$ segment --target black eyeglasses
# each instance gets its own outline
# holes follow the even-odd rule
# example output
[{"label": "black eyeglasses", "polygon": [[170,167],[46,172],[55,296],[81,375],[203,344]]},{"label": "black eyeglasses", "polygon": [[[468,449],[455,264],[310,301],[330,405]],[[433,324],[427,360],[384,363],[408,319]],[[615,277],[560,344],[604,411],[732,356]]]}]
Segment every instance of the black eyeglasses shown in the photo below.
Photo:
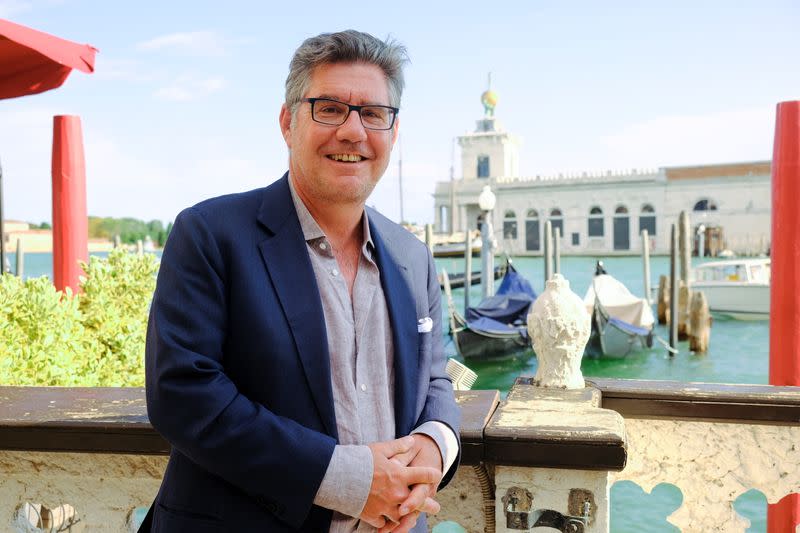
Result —
[{"label": "black eyeglasses", "polygon": [[366,129],[375,130],[390,130],[393,126],[399,109],[391,106],[375,105],[352,105],[335,100],[324,98],[304,98],[300,101],[310,103],[312,119],[316,122],[328,125],[339,126],[345,123],[352,111],[356,111],[359,115],[362,124]]}]

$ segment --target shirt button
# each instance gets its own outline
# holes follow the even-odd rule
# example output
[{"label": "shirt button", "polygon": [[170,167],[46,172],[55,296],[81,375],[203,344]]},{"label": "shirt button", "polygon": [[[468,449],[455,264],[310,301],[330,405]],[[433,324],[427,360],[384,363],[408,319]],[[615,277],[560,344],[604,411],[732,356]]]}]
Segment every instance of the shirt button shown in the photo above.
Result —
[{"label": "shirt button", "polygon": [[362,385],[360,387],[363,392],[366,392],[367,388],[368,387],[364,384],[360,384]]},{"label": "shirt button", "polygon": [[321,248],[319,249],[326,250],[327,248],[327,246],[325,242],[321,242],[319,246]]},{"label": "shirt button", "polygon": [[331,274],[334,276],[338,276],[339,272],[336,268],[335,268],[331,270]]}]

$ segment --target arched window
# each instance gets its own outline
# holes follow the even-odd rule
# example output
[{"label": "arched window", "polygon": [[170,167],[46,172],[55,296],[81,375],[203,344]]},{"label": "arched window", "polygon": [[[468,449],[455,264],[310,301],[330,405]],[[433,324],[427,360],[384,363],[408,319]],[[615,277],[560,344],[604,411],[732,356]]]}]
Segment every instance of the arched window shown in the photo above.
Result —
[{"label": "arched window", "polygon": [[620,205],[616,207],[613,219],[613,246],[614,250],[630,250],[630,229],[629,212],[627,207],[623,205]]},{"label": "arched window", "polygon": [[588,220],[588,237],[604,237],[604,225],[603,212],[600,207],[595,206],[590,209]]},{"label": "arched window", "polygon": [[550,218],[553,234],[555,236],[557,227],[560,234],[563,239],[564,233],[564,229],[563,216],[562,211],[558,208],[553,208],[550,212]]},{"label": "arched window", "polygon": [[717,207],[716,203],[712,200],[705,198],[698,201],[694,206],[693,211],[716,211]]},{"label": "arched window", "polygon": [[654,208],[649,204],[644,204],[641,209],[641,213],[639,217],[639,233],[641,234],[642,230],[647,230],[650,237],[656,236],[656,217]]},{"label": "arched window", "polygon": [[503,239],[517,239],[517,224],[516,215],[513,210],[508,210],[504,212],[503,229]]},{"label": "arched window", "polygon": [[537,209],[529,209],[526,214],[525,229],[526,250],[531,251],[540,251],[540,238],[539,215]]}]

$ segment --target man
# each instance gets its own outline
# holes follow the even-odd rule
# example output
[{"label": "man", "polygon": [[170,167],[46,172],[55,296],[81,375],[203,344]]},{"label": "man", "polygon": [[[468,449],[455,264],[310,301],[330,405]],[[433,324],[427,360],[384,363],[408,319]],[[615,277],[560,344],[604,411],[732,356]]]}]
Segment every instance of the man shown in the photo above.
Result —
[{"label": "man", "polygon": [[308,38],[294,54],[279,123],[289,151],[289,173],[264,189],[207,200],[178,215],[163,254],[147,335],[146,374],[148,413],[152,424],[174,447],[152,513],[152,531],[254,531],[425,531],[424,512],[437,512],[436,489],[451,478],[457,465],[459,414],[446,373],[442,347],[440,293],[432,257],[423,243],[364,204],[385,170],[398,132],[397,116],[403,85],[404,47],[353,30]]}]

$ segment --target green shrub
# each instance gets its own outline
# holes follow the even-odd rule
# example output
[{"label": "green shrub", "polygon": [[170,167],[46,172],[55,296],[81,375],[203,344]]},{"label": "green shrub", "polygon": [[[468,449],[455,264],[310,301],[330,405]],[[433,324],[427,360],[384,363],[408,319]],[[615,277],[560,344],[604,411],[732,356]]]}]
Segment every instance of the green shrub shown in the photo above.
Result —
[{"label": "green shrub", "polygon": [[91,257],[90,262],[82,265],[87,276],[81,278],[81,291],[77,294],[57,292],[46,277],[23,280],[7,274],[0,276],[0,385],[90,386],[142,386],[144,382],[143,354],[148,309],[155,286],[157,260],[151,255],[129,254],[121,250],[113,250],[107,258]]}]

